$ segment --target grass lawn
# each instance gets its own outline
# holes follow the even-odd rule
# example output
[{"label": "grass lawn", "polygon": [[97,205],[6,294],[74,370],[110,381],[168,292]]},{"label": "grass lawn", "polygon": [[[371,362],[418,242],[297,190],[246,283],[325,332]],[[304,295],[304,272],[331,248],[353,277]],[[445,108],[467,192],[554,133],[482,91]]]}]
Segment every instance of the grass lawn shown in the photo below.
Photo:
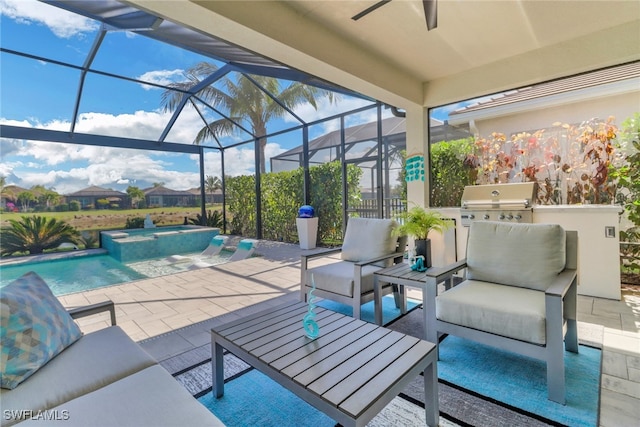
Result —
[{"label": "grass lawn", "polygon": [[[100,230],[121,229],[125,228],[127,218],[144,218],[148,213],[157,226],[166,226],[183,224],[185,217],[195,219],[201,212],[199,207],[167,207],[165,208],[158,208],[115,210],[106,209],[102,210],[90,210],[62,212],[13,213],[3,212],[0,217],[0,222],[2,226],[9,226],[8,219],[20,220],[21,216],[39,216],[50,218],[66,222],[80,231],[93,230]],[[222,205],[220,204],[206,206],[207,210],[217,210],[222,211]]]}]

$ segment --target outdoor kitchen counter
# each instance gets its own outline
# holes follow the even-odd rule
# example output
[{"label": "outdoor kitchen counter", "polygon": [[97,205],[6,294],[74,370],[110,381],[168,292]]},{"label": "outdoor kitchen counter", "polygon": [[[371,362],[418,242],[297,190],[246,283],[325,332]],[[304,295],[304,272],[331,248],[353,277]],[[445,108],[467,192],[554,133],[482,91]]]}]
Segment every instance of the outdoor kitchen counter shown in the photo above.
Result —
[{"label": "outdoor kitchen counter", "polygon": [[[537,205],[533,206],[533,223],[557,223],[567,230],[578,230],[578,294],[583,295],[617,300],[621,300],[619,248],[619,232],[620,228],[619,217],[622,207],[615,205]],[[445,216],[456,220],[455,237],[455,251],[457,260],[465,258],[468,228],[461,225],[460,208],[443,208],[437,210]],[[442,246],[441,240],[436,239],[432,240],[432,250],[434,257],[438,254],[451,252],[451,248]]]},{"label": "outdoor kitchen counter", "polygon": [[619,244],[619,215],[622,211],[622,207],[614,205],[556,205],[534,206],[533,213],[534,223],[557,223],[567,230],[578,230],[578,294],[617,300],[621,299]]}]

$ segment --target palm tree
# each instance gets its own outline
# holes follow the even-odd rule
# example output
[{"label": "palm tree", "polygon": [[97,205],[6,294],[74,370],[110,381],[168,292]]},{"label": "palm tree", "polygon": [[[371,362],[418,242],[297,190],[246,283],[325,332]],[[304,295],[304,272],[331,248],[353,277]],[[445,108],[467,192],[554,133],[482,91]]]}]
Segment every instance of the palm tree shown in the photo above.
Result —
[{"label": "palm tree", "polygon": [[[241,74],[236,80],[226,77],[222,77],[222,89],[209,85],[197,94],[200,99],[214,107],[227,112],[230,120],[224,118],[210,122],[201,129],[194,140],[194,144],[199,144],[207,140],[233,134],[239,129],[234,123],[248,122],[252,126],[252,131],[260,145],[260,170],[263,174],[266,170],[265,147],[267,143],[267,124],[271,119],[287,116],[287,111],[283,108],[254,83],[255,82],[278,99],[289,110],[307,102],[317,109],[316,97],[327,97],[331,103],[335,98],[334,92],[296,82],[284,87],[277,78],[253,75],[249,78]],[[162,102],[165,111],[173,111],[180,106],[186,91],[187,92],[218,70],[215,64],[200,62],[185,72],[186,82],[173,83],[169,86],[174,90],[167,90],[163,93]]]},{"label": "palm tree", "polygon": [[128,195],[131,201],[132,206],[137,207],[138,207],[138,202],[145,199],[145,195],[144,193],[139,187],[135,186],[131,186],[127,187],[126,192]]},{"label": "palm tree", "polygon": [[222,187],[222,182],[220,178],[216,176],[206,176],[205,183],[205,191],[210,193],[211,195],[211,202],[213,203],[214,198],[213,193],[217,190],[221,189]]},{"label": "palm tree", "polygon": [[27,190],[27,191],[20,192],[17,196],[17,199],[21,206],[23,211],[24,212],[28,211],[30,206],[31,206],[31,203],[36,201],[37,200],[35,195],[34,195],[32,191]]},{"label": "palm tree", "polygon": [[2,230],[0,234],[2,242],[1,255],[10,255],[18,252],[28,252],[31,254],[40,254],[46,249],[50,249],[58,247],[61,243],[79,243],[81,239],[80,233],[74,228],[63,221],[58,221],[53,218],[48,219],[41,216],[23,216],[20,221],[9,219],[10,227]]}]

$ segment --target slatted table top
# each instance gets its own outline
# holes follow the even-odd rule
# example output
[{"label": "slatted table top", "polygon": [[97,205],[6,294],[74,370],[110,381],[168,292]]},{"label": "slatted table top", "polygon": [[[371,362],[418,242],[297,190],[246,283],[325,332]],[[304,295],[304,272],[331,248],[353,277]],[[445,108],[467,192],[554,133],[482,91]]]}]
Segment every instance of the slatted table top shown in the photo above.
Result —
[{"label": "slatted table top", "polygon": [[415,282],[425,282],[427,277],[427,272],[434,269],[430,268],[423,272],[415,271],[411,270],[411,266],[406,263],[399,263],[390,267],[379,270],[373,273],[376,275],[383,276],[389,278],[412,281]]},{"label": "slatted table top", "polygon": [[[227,349],[322,411],[344,425],[361,425],[363,419],[369,420],[399,393],[404,386],[429,365],[435,365],[434,344],[319,307],[315,307],[316,321],[320,327],[320,335],[314,341],[305,336],[302,320],[308,310],[308,305],[299,301],[266,310],[212,329],[213,342]],[[352,424],[348,420],[358,420]]]}]

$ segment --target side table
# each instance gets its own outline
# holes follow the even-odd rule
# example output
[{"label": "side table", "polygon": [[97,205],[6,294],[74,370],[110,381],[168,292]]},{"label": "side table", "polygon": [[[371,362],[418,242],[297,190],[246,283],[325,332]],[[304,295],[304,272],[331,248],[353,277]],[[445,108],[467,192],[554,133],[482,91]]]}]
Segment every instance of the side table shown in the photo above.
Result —
[{"label": "side table", "polygon": [[[382,296],[380,290],[383,283],[391,283],[399,285],[399,291],[401,300],[402,313],[406,314],[406,300],[407,296],[405,287],[410,287],[422,290],[423,322],[425,328],[424,337],[426,340],[428,312],[435,309],[435,298],[437,295],[437,284],[444,280],[438,276],[439,269],[434,267],[430,268],[423,272],[413,271],[408,263],[400,263],[393,266],[379,270],[374,273],[374,289],[375,321],[377,325],[382,325]],[[449,283],[444,284],[448,288],[452,285]]]}]

